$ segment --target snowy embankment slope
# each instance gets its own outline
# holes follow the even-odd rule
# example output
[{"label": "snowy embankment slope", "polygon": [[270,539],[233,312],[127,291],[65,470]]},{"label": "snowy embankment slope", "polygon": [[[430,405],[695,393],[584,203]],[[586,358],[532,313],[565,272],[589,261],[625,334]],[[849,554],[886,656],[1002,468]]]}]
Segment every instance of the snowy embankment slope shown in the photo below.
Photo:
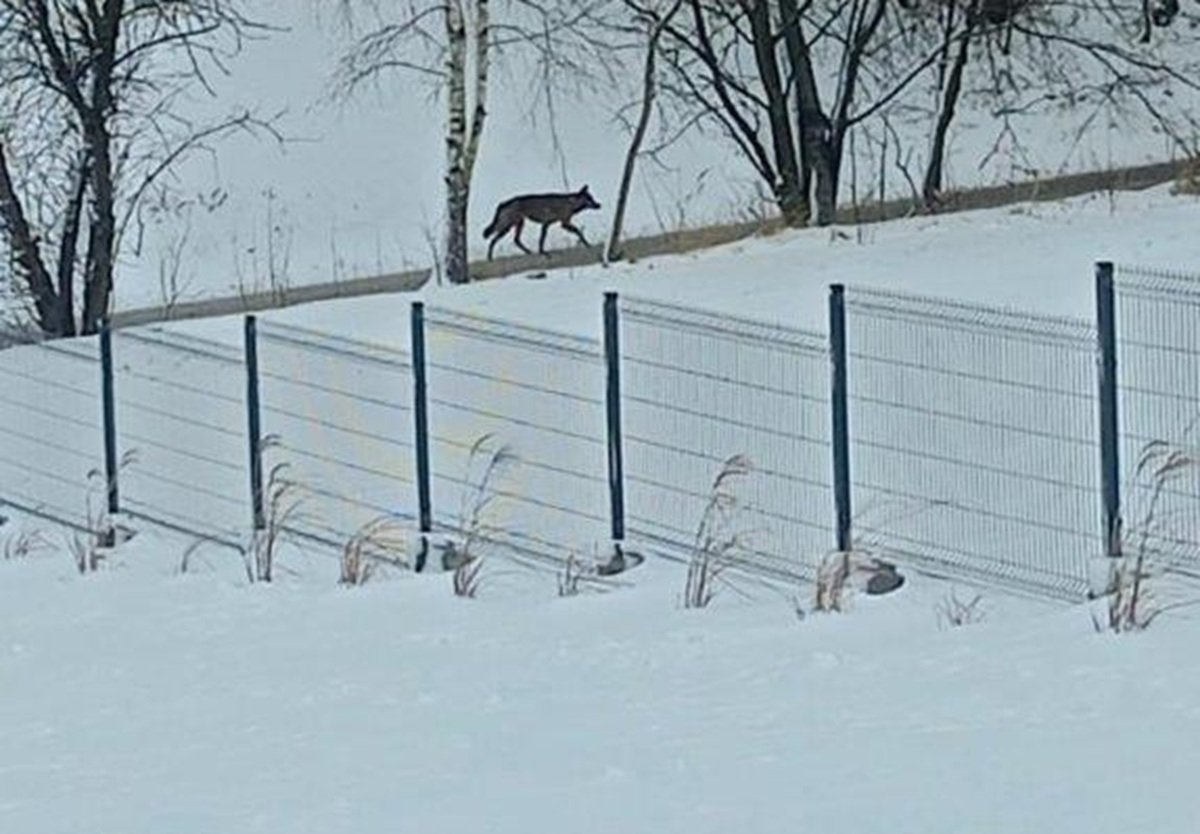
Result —
[{"label": "snowy embankment slope", "polygon": [[227,557],[209,554],[181,576],[151,535],[94,577],[78,578],[63,557],[0,563],[0,693],[0,830],[15,832],[365,834],[402,831],[607,834],[613,832],[1021,832],[1068,834],[1194,831],[1200,669],[1191,661],[1198,622],[1178,614],[1141,635],[1120,639],[1094,634],[1085,612],[986,594],[984,622],[957,630],[939,629],[934,608],[946,588],[919,577],[891,597],[856,599],[849,614],[796,617],[787,601],[764,591],[749,606],[727,593],[707,612],[678,609],[679,569],[655,562],[628,576],[631,586],[606,594],[556,599],[551,578],[495,575],[475,602],[451,597],[448,576],[399,576],[354,590],[335,589],[333,564],[271,586],[243,587]]},{"label": "snowy embankment slope", "polygon": [[[984,592],[984,621],[962,629],[939,629],[937,611],[951,587],[917,575],[896,595],[855,600],[848,614],[798,617],[788,596],[748,583],[749,601],[727,590],[707,612],[680,610],[681,568],[667,563],[646,563],[609,594],[556,598],[554,577],[491,564],[479,600],[454,599],[447,576],[395,574],[354,590],[335,587],[337,567],[330,559],[284,556],[276,585],[247,587],[235,555],[217,550],[194,553],[186,576],[178,572],[186,541],[145,531],[94,576],[80,578],[60,548],[0,563],[0,831],[44,834],[266,832],[270,834],[367,834],[402,831],[595,834],[773,832],[1053,832],[1063,834],[1194,831],[1200,668],[1194,661],[1198,622],[1191,608],[1165,615],[1147,633],[1120,639],[1095,634],[1087,611]],[[697,255],[424,293],[427,301],[585,333],[598,327],[600,291],[607,287],[822,328],[827,282],[856,282],[1087,316],[1091,308],[1091,262],[1103,257],[1185,268],[1200,262],[1196,203],[1158,191],[940,218],[925,218],[870,228],[861,242],[823,230],[789,233]],[[409,296],[318,304],[277,315],[340,333],[403,344]],[[237,320],[187,323],[206,336],[236,339]]]},{"label": "snowy embankment slope", "polygon": [[1092,274],[1095,260],[1107,260],[1182,270],[1200,269],[1200,203],[1193,197],[1177,197],[1165,186],[1141,192],[1118,192],[934,217],[919,217],[868,226],[790,231],[698,252],[621,264],[551,271],[544,281],[519,276],[463,287],[428,287],[420,294],[341,300],[270,313],[272,317],[381,342],[406,345],[407,309],[414,297],[459,309],[573,332],[598,334],[601,291],[610,289],[823,331],[827,320],[825,300],[828,284],[837,282],[944,296],[966,301],[1003,305],[1048,314],[1090,318],[1094,310]]}]

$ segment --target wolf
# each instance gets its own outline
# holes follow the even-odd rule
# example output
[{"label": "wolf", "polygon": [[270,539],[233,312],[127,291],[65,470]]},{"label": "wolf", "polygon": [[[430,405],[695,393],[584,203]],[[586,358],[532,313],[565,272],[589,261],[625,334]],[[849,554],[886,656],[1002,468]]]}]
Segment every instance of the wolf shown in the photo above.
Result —
[{"label": "wolf", "polygon": [[539,254],[545,254],[544,246],[549,226],[557,222],[566,230],[576,235],[585,246],[591,246],[580,229],[573,225],[571,220],[574,215],[585,209],[600,209],[601,205],[592,197],[588,186],[584,185],[578,192],[530,194],[520,195],[498,204],[492,221],[483,232],[484,239],[490,239],[487,259],[492,260],[495,245],[510,229],[514,229],[514,243],[527,254],[532,254],[521,240],[521,231],[526,220],[542,224],[538,250]]}]

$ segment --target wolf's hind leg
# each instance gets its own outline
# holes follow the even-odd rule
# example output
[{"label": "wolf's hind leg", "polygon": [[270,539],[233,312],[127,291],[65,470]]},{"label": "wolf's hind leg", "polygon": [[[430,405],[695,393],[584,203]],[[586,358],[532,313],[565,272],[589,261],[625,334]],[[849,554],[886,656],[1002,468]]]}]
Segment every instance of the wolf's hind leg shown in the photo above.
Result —
[{"label": "wolf's hind leg", "polygon": [[521,233],[523,229],[524,221],[525,220],[518,220],[515,225],[514,240],[515,244],[526,254],[533,254],[524,244],[521,239]]}]

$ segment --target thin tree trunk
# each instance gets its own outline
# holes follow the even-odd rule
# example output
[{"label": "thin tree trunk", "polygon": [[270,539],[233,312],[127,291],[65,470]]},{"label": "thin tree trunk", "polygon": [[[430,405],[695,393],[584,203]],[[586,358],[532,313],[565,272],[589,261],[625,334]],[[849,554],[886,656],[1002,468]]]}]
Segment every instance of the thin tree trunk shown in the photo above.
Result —
[{"label": "thin tree trunk", "polygon": [[969,47],[975,21],[975,3],[967,9],[963,32],[952,64],[946,77],[941,103],[934,131],[930,155],[926,168],[922,189],[922,203],[926,211],[934,212],[938,209],[943,183],[943,171],[948,132],[956,113],[956,107],[961,94],[963,73],[969,58]]},{"label": "thin tree trunk", "polygon": [[81,228],[81,217],[90,175],[87,153],[82,152],[74,175],[75,179],[63,226],[59,249],[59,258],[57,266],[60,334],[64,336],[73,336],[76,332],[74,309],[74,286],[78,241]]},{"label": "thin tree trunk", "polygon": [[851,126],[850,112],[858,90],[858,83],[866,50],[884,17],[887,0],[862,0],[863,5],[854,4],[850,13],[852,23],[849,41],[846,45],[840,84],[828,141],[829,151],[829,167],[834,179],[833,186],[835,202],[843,155],[845,138]]},{"label": "thin tree trunk", "polygon": [[658,47],[663,31],[681,7],[683,0],[676,0],[653,26],[649,36],[643,74],[643,91],[639,117],[626,154],[609,238],[603,253],[603,263],[608,264],[613,259],[619,257],[618,250],[623,232],[623,224],[636,163],[647,131],[658,89],[656,71]]}]

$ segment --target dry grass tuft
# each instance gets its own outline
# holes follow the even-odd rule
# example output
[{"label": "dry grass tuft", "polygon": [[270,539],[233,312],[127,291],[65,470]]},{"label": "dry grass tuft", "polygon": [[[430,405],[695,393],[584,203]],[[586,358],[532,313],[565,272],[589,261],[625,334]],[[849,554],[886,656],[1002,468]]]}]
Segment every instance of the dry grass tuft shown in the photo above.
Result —
[{"label": "dry grass tuft", "polygon": [[986,611],[981,604],[983,598],[981,593],[977,593],[969,600],[962,600],[957,595],[957,591],[952,589],[941,601],[937,607],[938,622],[950,628],[960,627],[980,622],[985,618]]},{"label": "dry grass tuft", "polygon": [[362,525],[345,544],[340,555],[339,585],[358,586],[368,583],[382,563],[400,567],[409,567],[407,552],[407,527],[393,516],[380,516]]},{"label": "dry grass tuft", "polygon": [[473,485],[463,497],[459,515],[460,541],[449,546],[447,556],[454,562],[452,588],[456,597],[475,598],[481,586],[485,561],[485,544],[497,534],[498,528],[490,519],[501,496],[497,484],[518,462],[518,458],[509,445],[494,445],[494,436],[490,433],[482,436],[472,445],[467,462],[467,482]]},{"label": "dry grass tuft", "polygon": [[735,491],[738,482],[753,471],[753,466],[748,457],[737,453],[723,463],[710,488],[709,495],[696,534],[688,566],[683,597],[684,608],[703,608],[708,606],[715,596],[722,575],[739,552],[745,548],[744,535],[738,526],[741,503]]}]

